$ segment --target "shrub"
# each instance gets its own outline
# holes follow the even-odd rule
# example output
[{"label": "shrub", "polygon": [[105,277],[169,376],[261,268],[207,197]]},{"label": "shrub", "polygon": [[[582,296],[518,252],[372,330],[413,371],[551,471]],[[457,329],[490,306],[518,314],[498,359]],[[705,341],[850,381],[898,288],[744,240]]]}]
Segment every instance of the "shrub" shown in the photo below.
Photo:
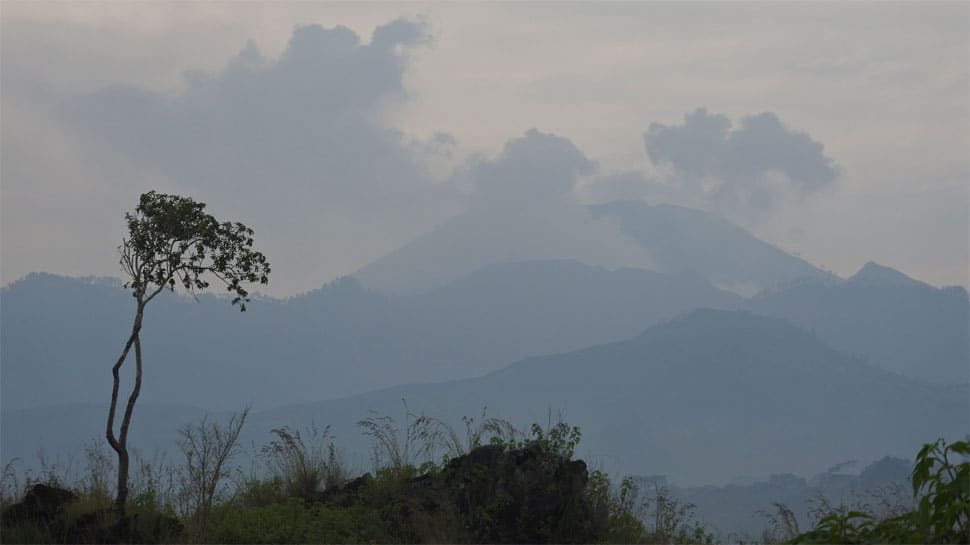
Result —
[{"label": "shrub", "polygon": [[[226,424],[208,423],[205,417],[198,423],[184,426],[180,431],[181,438],[178,443],[185,458],[182,474],[182,493],[188,511],[192,514],[193,530],[202,541],[206,541],[209,515],[215,502],[225,493],[224,486],[231,473],[230,462],[236,448],[239,435],[248,415],[249,409],[245,408],[239,413],[233,415]],[[149,501],[156,501],[157,480],[150,477],[148,495]]]},{"label": "shrub", "polygon": [[277,437],[262,449],[262,453],[268,466],[282,485],[285,494],[312,501],[321,488],[340,487],[347,478],[347,471],[342,459],[333,443],[327,441],[329,434],[329,426],[321,430],[312,424],[305,435],[288,427],[276,428],[271,431]]},{"label": "shrub", "polygon": [[215,543],[278,543],[282,544],[299,543],[334,543],[375,542],[373,529],[381,525],[380,519],[364,509],[357,508],[341,509],[319,504],[309,504],[300,498],[292,497],[281,503],[242,510],[228,504],[220,506],[213,513],[210,537]]},{"label": "shrub", "polygon": [[375,413],[357,422],[357,426],[372,440],[372,459],[375,471],[383,467],[398,472],[404,472],[409,468],[418,465],[418,460],[429,461],[433,458],[433,452],[436,447],[437,429],[436,421],[428,417],[411,413],[403,399],[405,419],[403,430],[399,428],[393,417]]}]

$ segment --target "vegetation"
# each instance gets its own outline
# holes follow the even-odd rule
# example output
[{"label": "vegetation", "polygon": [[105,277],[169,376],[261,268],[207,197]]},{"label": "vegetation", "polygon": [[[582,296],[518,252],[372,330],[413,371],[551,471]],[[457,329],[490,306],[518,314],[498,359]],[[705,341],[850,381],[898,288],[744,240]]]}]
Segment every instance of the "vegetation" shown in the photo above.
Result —
[{"label": "vegetation", "polygon": [[[584,461],[571,459],[581,437],[580,430],[561,421],[522,432],[507,422],[491,418],[465,419],[465,437],[439,420],[407,414],[403,427],[387,416],[375,415],[361,422],[362,431],[372,438],[380,462],[372,472],[352,479],[326,429],[295,430],[284,428],[273,429],[274,439],[260,451],[267,470],[262,477],[231,479],[240,472],[230,465],[239,433],[246,419],[245,410],[224,424],[202,421],[181,429],[182,463],[164,470],[142,462],[132,478],[133,497],[126,517],[114,510],[108,475],[112,470],[110,458],[92,444],[85,473],[69,485],[52,470],[21,485],[9,464],[3,477],[3,541],[28,543],[161,542],[252,543],[419,542],[542,542],[661,543],[711,542],[711,535],[690,519],[690,507],[678,503],[659,489],[651,496],[642,495],[632,478],[615,486],[603,471],[588,472]],[[437,461],[430,456],[436,451],[444,454]]]},{"label": "vegetation", "polygon": [[[248,296],[244,283],[267,284],[270,267],[264,255],[252,249],[254,232],[241,223],[219,222],[212,216],[204,212],[205,205],[188,198],[151,191],[142,195],[134,213],[127,213],[128,236],[122,241],[120,263],[127,277],[126,288],[130,288],[137,306],[132,328],[121,354],[112,368],[113,385],[106,429],[107,441],[118,457],[115,509],[120,517],[124,518],[129,491],[129,454],[127,442],[129,427],[142,382],[142,349],[140,336],[145,308],[163,289],[173,290],[177,283],[191,294],[209,287],[208,277],[218,279],[233,296],[232,303],[244,311]],[[117,435],[114,426],[117,411],[121,368],[133,346],[135,351],[136,366],[134,384],[128,398]]]},{"label": "vegetation", "polygon": [[[285,427],[273,429],[272,433],[277,437],[262,449],[264,459],[273,476],[272,486],[281,487],[281,491],[284,496],[301,498],[307,501],[312,501],[320,489],[331,489],[341,487],[347,478],[347,473],[338,455],[334,442],[328,442],[329,428],[320,429],[312,425],[305,433]],[[258,489],[261,485],[257,480],[250,484]]]},{"label": "vegetation", "polygon": [[912,491],[917,507],[905,513],[880,520],[871,512],[838,507],[821,517],[815,529],[793,538],[790,542],[803,544],[816,543],[866,544],[873,543],[970,543],[970,442],[958,441],[946,445],[941,438],[934,443],[926,444],[918,453],[911,477]]},{"label": "vegetation", "polygon": [[191,515],[191,520],[203,540],[207,538],[208,523],[215,501],[224,494],[226,481],[231,475],[230,463],[237,446],[238,438],[249,412],[248,408],[237,414],[232,416],[226,425],[207,422],[207,418],[194,425],[186,425],[180,431],[179,447],[184,457],[184,464],[180,474],[182,499]]},{"label": "vegetation", "polygon": [[[225,423],[200,422],[182,429],[183,463],[177,466],[137,458],[128,517],[115,511],[108,476],[113,469],[110,457],[93,442],[86,451],[87,469],[69,485],[54,467],[46,467],[39,476],[21,485],[11,463],[1,473],[3,541],[28,543],[187,542],[226,543],[483,542],[714,543],[714,534],[693,518],[694,506],[673,496],[662,483],[625,478],[616,484],[602,471],[588,471],[585,463],[571,458],[581,438],[580,430],[561,421],[543,427],[534,423],[526,434],[507,422],[482,415],[480,419],[464,418],[465,436],[438,420],[406,413],[406,424],[400,428],[392,417],[375,415],[361,422],[362,431],[372,438],[380,463],[370,472],[352,479],[326,429],[293,430],[285,427],[272,430],[275,438],[260,451],[267,470],[263,477],[231,478],[242,474],[230,462],[247,413],[243,411]],[[763,542],[814,543],[967,543],[970,506],[970,449],[966,440],[947,444],[941,440],[920,449],[911,476],[914,504],[900,513],[897,506],[883,510],[817,501],[812,514],[817,522],[811,531],[799,534],[796,514],[779,502],[770,517],[775,528],[761,537]],[[444,453],[438,462],[429,456],[438,450]]]}]

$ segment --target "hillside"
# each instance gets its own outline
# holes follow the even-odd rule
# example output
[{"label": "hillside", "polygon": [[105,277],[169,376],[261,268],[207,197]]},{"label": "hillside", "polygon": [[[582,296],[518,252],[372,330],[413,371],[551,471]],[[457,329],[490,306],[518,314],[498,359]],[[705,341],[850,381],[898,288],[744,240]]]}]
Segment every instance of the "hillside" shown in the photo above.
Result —
[{"label": "hillside", "polygon": [[[780,320],[738,312],[700,310],[652,328],[635,338],[568,353],[527,359],[482,377],[444,383],[402,386],[336,400],[284,407],[253,413],[242,444],[265,444],[270,428],[282,426],[332,425],[333,436],[360,468],[367,467],[368,446],[354,423],[374,411],[404,420],[403,398],[412,412],[444,418],[460,426],[459,416],[480,416],[482,409],[520,425],[546,421],[551,409],[585,431],[579,454],[593,466],[630,474],[666,474],[681,485],[725,482],[739,474],[760,478],[776,473],[815,474],[848,459],[871,460],[888,455],[911,457],[912,447],[940,436],[961,437],[970,424],[966,409],[967,387],[934,386],[889,373],[827,347],[809,333]],[[45,429],[27,426],[33,412],[3,413],[3,457],[27,455],[53,438],[98,436],[101,424],[67,409]],[[63,436],[59,433],[61,425],[71,430]]]}]

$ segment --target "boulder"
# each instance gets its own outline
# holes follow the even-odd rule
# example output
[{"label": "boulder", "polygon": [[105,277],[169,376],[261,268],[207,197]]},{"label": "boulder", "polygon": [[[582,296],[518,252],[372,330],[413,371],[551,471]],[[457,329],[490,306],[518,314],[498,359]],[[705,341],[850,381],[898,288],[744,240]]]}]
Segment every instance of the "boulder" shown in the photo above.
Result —
[{"label": "boulder", "polygon": [[28,489],[22,501],[8,507],[3,513],[3,525],[9,527],[28,522],[35,522],[45,525],[49,525],[60,519],[66,506],[76,499],[76,495],[68,490],[43,484],[35,484]]},{"label": "boulder", "polygon": [[583,529],[590,509],[585,494],[588,477],[586,465],[583,461],[571,461],[550,450],[543,443],[534,443],[523,448],[509,449],[499,445],[482,446],[450,461],[439,473],[431,478],[433,483],[414,481],[414,496],[426,496],[420,504],[431,511],[447,512],[452,509],[462,521],[471,541],[493,543],[529,543],[587,541],[589,537]]}]

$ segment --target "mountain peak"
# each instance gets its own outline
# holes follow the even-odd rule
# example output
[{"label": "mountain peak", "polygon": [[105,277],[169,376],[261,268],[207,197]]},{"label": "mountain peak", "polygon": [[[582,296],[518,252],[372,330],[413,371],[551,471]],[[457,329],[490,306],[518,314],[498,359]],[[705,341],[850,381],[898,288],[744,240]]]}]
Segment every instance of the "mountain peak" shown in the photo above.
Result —
[{"label": "mountain peak", "polygon": [[847,280],[847,283],[867,287],[888,287],[911,286],[924,286],[927,285],[906,275],[892,268],[869,261],[854,275]]}]

